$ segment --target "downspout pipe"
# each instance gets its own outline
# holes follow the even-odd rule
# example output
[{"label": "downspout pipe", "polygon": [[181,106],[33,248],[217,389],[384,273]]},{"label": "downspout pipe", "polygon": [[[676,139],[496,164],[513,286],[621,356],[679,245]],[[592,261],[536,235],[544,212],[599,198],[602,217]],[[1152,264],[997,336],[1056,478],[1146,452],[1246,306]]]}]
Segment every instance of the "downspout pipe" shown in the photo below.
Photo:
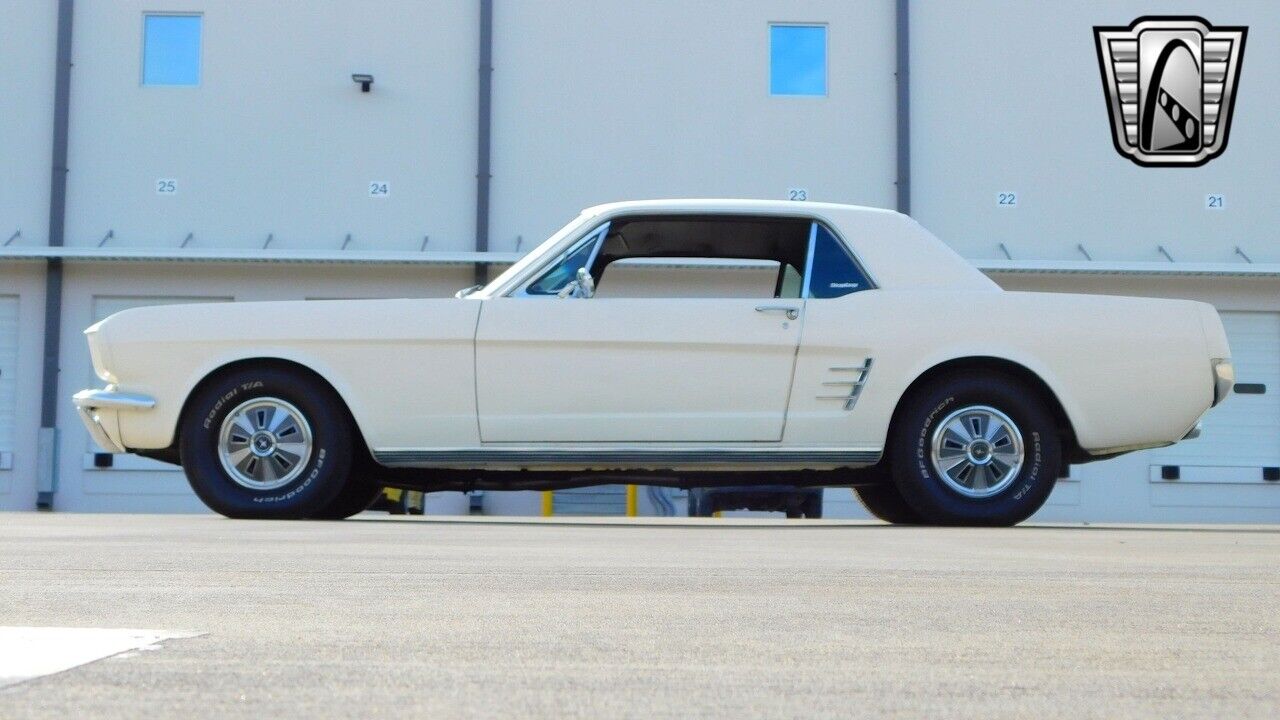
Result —
[{"label": "downspout pipe", "polygon": [[910,4],[909,0],[896,0],[896,94],[897,112],[896,121],[897,148],[896,157],[897,175],[896,180],[897,210],[905,215],[911,213],[910,145],[910,53],[909,28]]},{"label": "downspout pipe", "polygon": [[[475,251],[487,252],[489,247],[491,164],[491,115],[492,85],[493,0],[480,0],[479,55],[478,69],[477,122],[476,214],[475,223]],[[487,283],[487,264],[477,263],[475,267],[475,284]]]},{"label": "downspout pipe", "polygon": [[[63,263],[55,258],[47,261],[45,291],[45,311],[42,378],[41,423],[38,440],[37,493],[37,509],[51,510],[57,486],[57,421],[62,305]],[[66,197],[72,37],[74,0],[59,0],[57,14],[53,140],[52,146],[48,245],[55,247],[65,245]]]}]

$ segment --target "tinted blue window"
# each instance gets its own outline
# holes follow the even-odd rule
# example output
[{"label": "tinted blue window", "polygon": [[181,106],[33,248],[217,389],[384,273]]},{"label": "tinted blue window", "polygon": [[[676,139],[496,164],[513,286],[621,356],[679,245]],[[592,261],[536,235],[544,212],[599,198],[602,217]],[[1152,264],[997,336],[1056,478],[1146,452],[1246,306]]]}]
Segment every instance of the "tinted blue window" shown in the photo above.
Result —
[{"label": "tinted blue window", "polygon": [[814,245],[811,276],[809,283],[809,298],[833,298],[872,288],[869,281],[840,241],[821,225],[818,225]]},{"label": "tinted blue window", "polygon": [[164,85],[191,86],[198,85],[200,80],[201,32],[201,17],[193,15],[146,15],[145,19],[143,59],[143,85]]},{"label": "tinted blue window", "polygon": [[575,280],[578,269],[586,266],[591,259],[603,232],[608,226],[607,224],[592,233],[564,256],[558,264],[524,289],[527,295],[555,295],[569,283]]},{"label": "tinted blue window", "polygon": [[772,25],[770,29],[770,92],[774,95],[822,96],[827,94],[826,61],[826,26]]}]

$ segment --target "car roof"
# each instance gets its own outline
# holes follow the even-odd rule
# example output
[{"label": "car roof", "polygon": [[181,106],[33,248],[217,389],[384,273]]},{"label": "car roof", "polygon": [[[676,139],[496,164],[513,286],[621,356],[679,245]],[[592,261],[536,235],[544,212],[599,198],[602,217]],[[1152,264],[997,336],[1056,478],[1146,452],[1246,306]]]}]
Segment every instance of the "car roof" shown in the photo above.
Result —
[{"label": "car roof", "polygon": [[894,210],[847,204],[820,202],[752,199],[711,199],[661,199],[628,201],[600,204],[585,209],[584,213],[591,215],[613,214],[620,212],[659,212],[664,211],[687,212],[758,212],[770,214],[797,214],[809,212],[836,211],[845,212],[854,211],[859,213],[897,215]]},{"label": "car roof", "polygon": [[757,214],[812,218],[823,221],[837,230],[868,269],[879,287],[890,289],[936,289],[999,290],[998,286],[912,218],[892,210],[854,205],[803,201],[735,199],[665,199],[621,202],[597,205],[583,211],[589,217],[655,213]]}]

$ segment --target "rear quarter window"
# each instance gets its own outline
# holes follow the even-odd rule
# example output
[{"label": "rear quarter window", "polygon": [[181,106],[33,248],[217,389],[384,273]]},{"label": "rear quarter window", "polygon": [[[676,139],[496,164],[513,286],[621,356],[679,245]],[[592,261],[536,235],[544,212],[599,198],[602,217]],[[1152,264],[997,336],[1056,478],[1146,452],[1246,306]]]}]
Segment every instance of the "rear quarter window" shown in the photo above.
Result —
[{"label": "rear quarter window", "polygon": [[826,299],[840,297],[871,288],[872,286],[865,274],[840,240],[833,235],[825,226],[819,224],[816,229],[809,286],[809,297],[817,299]]}]

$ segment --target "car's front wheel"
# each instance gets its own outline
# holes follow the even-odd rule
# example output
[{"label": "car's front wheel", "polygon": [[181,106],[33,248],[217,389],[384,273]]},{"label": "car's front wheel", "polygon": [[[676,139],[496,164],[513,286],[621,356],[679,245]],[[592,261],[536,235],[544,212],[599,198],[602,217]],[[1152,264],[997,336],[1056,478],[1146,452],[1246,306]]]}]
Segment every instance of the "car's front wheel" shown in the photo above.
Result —
[{"label": "car's front wheel", "polygon": [[1013,379],[997,375],[960,375],[937,380],[909,397],[897,421],[890,454],[894,482],[901,497],[926,523],[952,525],[1011,526],[1031,516],[1041,507],[1054,487],[1060,466],[1061,448],[1058,426],[1048,408],[1033,389]]},{"label": "car's front wheel", "polygon": [[212,509],[228,517],[294,519],[325,515],[346,488],[353,464],[354,435],[341,401],[325,383],[285,368],[266,366],[259,368],[245,367],[222,375],[203,385],[190,400],[181,423],[180,449],[183,469],[195,493]]}]

